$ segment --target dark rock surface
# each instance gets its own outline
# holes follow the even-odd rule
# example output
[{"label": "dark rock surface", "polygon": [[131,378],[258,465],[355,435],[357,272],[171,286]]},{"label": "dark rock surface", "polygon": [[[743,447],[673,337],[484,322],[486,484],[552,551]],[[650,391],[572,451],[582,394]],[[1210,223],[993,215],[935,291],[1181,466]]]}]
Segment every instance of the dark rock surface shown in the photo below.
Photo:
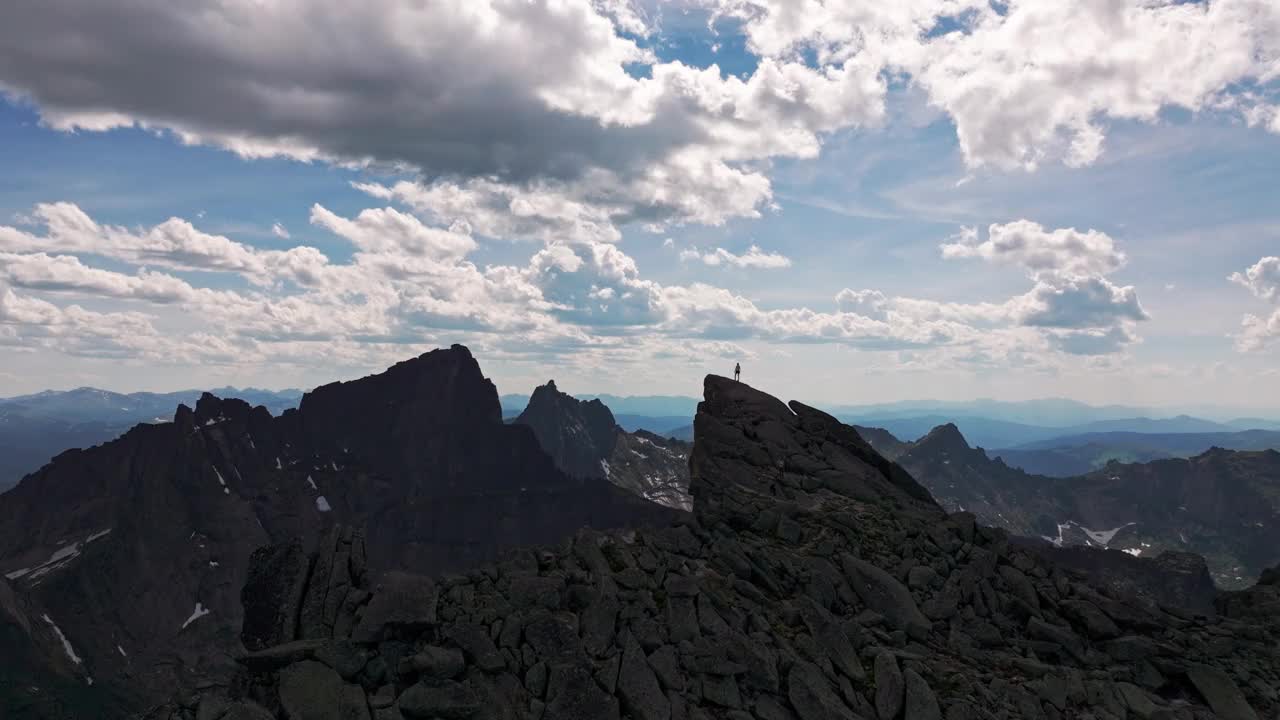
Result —
[{"label": "dark rock surface", "polygon": [[[603,718],[864,719],[887,716],[916,720],[1011,719],[1276,717],[1280,710],[1280,616],[1272,609],[1280,573],[1266,575],[1256,589],[1221,597],[1222,614],[1167,608],[1089,584],[1083,574],[1010,542],[1006,532],[975,524],[972,514],[945,514],[909,476],[870,449],[853,430],[797,402],[788,406],[741,383],[709,376],[696,420],[698,442],[691,457],[695,514],[666,527],[604,533],[586,530],[560,545],[514,551],[495,564],[423,584],[419,622],[383,624],[360,642],[329,638],[344,652],[289,649],[283,668],[245,661],[230,690],[211,690],[159,709],[151,717],[193,719],[207,707],[256,707],[284,718],[285,678],[305,667],[316,696],[340,697],[358,686],[372,718]],[[360,623],[367,626],[380,591],[375,589]],[[311,662],[327,665],[332,673],[316,672]]]},{"label": "dark rock surface", "polygon": [[[381,374],[317,388],[304,396],[298,409],[274,417],[263,407],[204,394],[194,408],[180,405],[171,423],[140,425],[111,443],[65,453],[0,498],[0,575],[10,576],[15,592],[54,621],[82,659],[79,678],[94,677],[95,687],[124,693],[134,709],[167,698],[174,687],[224,682],[238,667],[230,658],[243,646],[266,647],[290,631],[296,585],[262,583],[266,576],[299,577],[298,557],[314,554],[337,522],[366,529],[339,552],[320,551],[309,575],[328,574],[324,594],[297,598],[297,630],[303,638],[321,637],[338,628],[355,633],[356,578],[396,570],[430,574],[467,568],[495,559],[503,548],[558,542],[583,526],[609,528],[668,522],[674,513],[600,480],[570,477],[558,470],[527,427],[503,424],[496,390],[465,347],[455,346],[397,364]],[[254,549],[294,538],[300,543],[257,576],[249,574]],[[277,605],[274,616],[245,624],[241,593],[248,583],[250,604]],[[407,609],[369,606],[395,616]]]},{"label": "dark rock surface", "polygon": [[691,510],[688,458],[691,446],[688,442],[663,437],[644,430],[628,432],[616,424],[613,413],[598,399],[583,402],[559,390],[552,381],[535,389],[525,410],[513,422],[528,426],[559,468],[570,476],[605,479],[617,486],[658,504],[681,510]]}]

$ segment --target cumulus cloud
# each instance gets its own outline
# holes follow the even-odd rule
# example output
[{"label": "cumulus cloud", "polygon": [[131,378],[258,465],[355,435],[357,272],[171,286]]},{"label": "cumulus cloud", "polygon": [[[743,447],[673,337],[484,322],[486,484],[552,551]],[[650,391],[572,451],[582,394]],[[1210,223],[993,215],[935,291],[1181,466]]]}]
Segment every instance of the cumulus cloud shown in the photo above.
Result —
[{"label": "cumulus cloud", "polygon": [[[1246,288],[1259,299],[1280,303],[1280,257],[1268,256],[1262,258],[1243,272],[1233,273],[1228,279]],[[1251,313],[1244,315],[1241,322],[1241,331],[1235,335],[1236,348],[1243,352],[1257,351],[1267,347],[1280,338],[1280,310],[1276,310],[1268,316],[1261,316]]]},{"label": "cumulus cloud", "polygon": [[777,253],[764,251],[756,245],[751,245],[746,253],[735,254],[721,247],[704,253],[694,249],[681,251],[680,258],[686,261],[697,261],[709,266],[728,266],[740,268],[773,269],[791,267],[791,260],[785,256]]},{"label": "cumulus cloud", "polygon": [[1249,124],[1277,131],[1276,57],[1280,55],[1280,7],[1269,0],[1217,0],[1205,3],[1127,1],[1084,3],[1030,0],[991,4],[985,0],[909,0],[893,3],[870,3],[857,0],[815,0],[801,4],[785,0],[718,0],[720,12],[742,19],[750,48],[765,57],[785,57],[811,49],[822,66],[855,60],[901,71],[954,121],[962,154],[971,167],[1034,168],[1047,161],[1076,166],[1092,164],[1101,156],[1108,118],[1153,122],[1164,108],[1237,112]]},{"label": "cumulus cloud", "polygon": [[[311,223],[351,243],[355,250],[347,262],[334,262],[312,247],[267,252],[202,232],[176,217],[150,229],[127,230],[100,225],[73,204],[39,205],[33,213],[44,234],[0,226],[0,282],[50,299],[8,292],[3,320],[5,340],[78,352],[97,343],[122,356],[203,359],[210,362],[293,361],[315,352],[344,358],[395,357],[399,345],[429,342],[444,332],[478,337],[507,355],[572,354],[604,358],[604,354],[648,350],[737,352],[746,339],[778,343],[827,343],[880,351],[942,352],[957,362],[992,363],[1000,358],[1025,364],[1025,355],[1050,351],[1084,354],[1112,352],[1135,340],[1128,326],[1146,317],[1132,290],[1101,279],[1046,274],[1029,293],[996,303],[953,303],[889,295],[874,289],[840,291],[829,308],[762,307],[740,294],[711,284],[667,285],[644,277],[635,259],[611,242],[549,242],[522,263],[480,266],[470,259],[478,244],[461,220],[444,229],[392,208],[368,208],[348,218],[317,204],[311,208]],[[151,313],[102,314],[52,301],[64,295],[138,302],[153,308],[176,306],[189,321],[186,335],[171,337],[155,332]],[[743,265],[779,263],[755,247],[745,254],[698,253],[699,262]],[[192,283],[210,273],[232,274],[250,281],[238,289],[217,289]],[[183,278],[144,269],[144,260],[199,271]],[[99,256],[138,266],[132,273],[103,269],[92,264]],[[157,243],[158,228],[181,228],[182,243]],[[103,341],[102,328],[133,334],[131,339]],[[60,255],[30,250],[35,247],[60,247]]]},{"label": "cumulus cloud", "polygon": [[1005,224],[993,224],[989,226],[986,240],[980,239],[976,228],[965,228],[948,242],[941,245],[943,256],[949,258],[978,258],[988,261],[1015,265],[1023,268],[1033,277],[1052,275],[1068,275],[1072,276],[1105,275],[1121,267],[1126,261],[1125,255],[1116,249],[1114,242],[1107,234],[1094,230],[1081,231],[1071,228],[1047,230],[1038,223],[1023,219]]},{"label": "cumulus cloud", "polygon": [[1235,272],[1228,279],[1247,288],[1258,298],[1269,301],[1280,300],[1280,257],[1268,256],[1261,259],[1243,272]]},{"label": "cumulus cloud", "polygon": [[505,0],[448,0],[430,3],[384,0],[355,5],[337,0],[215,4],[193,15],[190,8],[161,0],[145,0],[111,8],[76,0],[53,0],[0,17],[0,89],[34,104],[45,124],[58,129],[98,131],[133,125],[170,132],[182,142],[216,145],[248,157],[276,156],[417,170],[423,177],[420,202],[440,214],[476,213],[468,221],[481,233],[507,225],[534,235],[565,224],[603,240],[614,223],[719,223],[730,217],[754,215],[771,197],[771,184],[758,162],[777,157],[814,157],[826,132],[880,122],[886,89],[879,67],[857,61],[815,68],[793,59],[764,58],[746,79],[658,59],[637,40],[637,29],[651,26],[631,3],[582,0],[528,3]]},{"label": "cumulus cloud", "polygon": [[291,235],[281,222],[274,222],[271,228],[271,231],[274,236],[281,239],[290,239]]},{"label": "cumulus cloud", "polygon": [[145,300],[161,303],[171,303],[190,299],[196,294],[195,289],[184,281],[170,275],[142,270],[135,276],[86,266],[77,257],[69,255],[50,256],[44,253],[24,254],[0,253],[0,274],[13,286],[37,290],[62,291],[108,297]]}]

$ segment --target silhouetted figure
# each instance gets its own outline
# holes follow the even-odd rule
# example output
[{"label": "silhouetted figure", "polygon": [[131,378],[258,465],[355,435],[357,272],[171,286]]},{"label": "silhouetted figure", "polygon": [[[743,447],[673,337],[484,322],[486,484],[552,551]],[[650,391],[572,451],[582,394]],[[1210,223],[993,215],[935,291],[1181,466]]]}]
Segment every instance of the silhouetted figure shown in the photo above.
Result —
[{"label": "silhouetted figure", "polygon": [[740,365],[741,364],[735,363],[734,376],[735,381],[740,381],[740,374],[741,370]]}]

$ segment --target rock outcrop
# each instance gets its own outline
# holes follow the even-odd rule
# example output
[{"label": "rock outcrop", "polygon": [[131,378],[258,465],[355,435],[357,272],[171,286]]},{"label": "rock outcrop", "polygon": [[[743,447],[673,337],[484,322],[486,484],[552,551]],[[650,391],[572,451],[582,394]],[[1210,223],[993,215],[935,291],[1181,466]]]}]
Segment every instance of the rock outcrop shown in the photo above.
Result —
[{"label": "rock outcrop", "polygon": [[[1006,532],[979,525],[971,513],[946,514],[902,469],[874,452],[853,430],[798,402],[788,406],[743,384],[709,376],[697,417],[692,466],[693,513],[666,527],[623,532],[584,531],[561,545],[515,551],[494,565],[436,579],[402,578],[392,587],[374,588],[351,637],[322,637],[302,647],[297,639],[244,656],[233,687],[201,694],[151,715],[158,718],[232,717],[224,707],[254,718],[515,718],[676,720],[722,717],[736,720],[1046,718],[1262,718],[1280,714],[1280,617],[1275,613],[1273,575],[1251,593],[1223,597],[1221,615],[1166,608],[1118,591],[1093,587],[1079,574],[1010,542]],[[294,597],[289,583],[270,595]]]},{"label": "rock outcrop", "polygon": [[[180,405],[171,423],[140,425],[112,443],[64,453],[0,499],[0,570],[22,595],[53,619],[82,658],[81,674],[94,677],[97,686],[127,691],[133,708],[168,697],[171,688],[221,682],[232,673],[243,620],[241,590],[250,578],[250,555],[264,545],[300,537],[297,555],[308,556],[336,522],[365,529],[363,559],[375,579],[390,570],[433,573],[465,569],[494,559],[503,548],[558,542],[583,526],[605,528],[667,523],[674,513],[601,480],[566,476],[543,451],[528,427],[503,424],[496,390],[467,349],[458,345],[397,364],[381,374],[321,387],[305,395],[299,408],[273,418],[265,408],[204,394],[193,409]],[[335,624],[334,607],[324,606],[325,622]]]},{"label": "rock outcrop", "polygon": [[688,456],[691,444],[642,430],[627,432],[617,425],[610,409],[597,399],[582,401],[563,393],[551,381],[534,391],[527,407],[514,422],[531,428],[540,444],[560,469],[571,476],[602,479],[660,505],[686,511],[690,509]]}]

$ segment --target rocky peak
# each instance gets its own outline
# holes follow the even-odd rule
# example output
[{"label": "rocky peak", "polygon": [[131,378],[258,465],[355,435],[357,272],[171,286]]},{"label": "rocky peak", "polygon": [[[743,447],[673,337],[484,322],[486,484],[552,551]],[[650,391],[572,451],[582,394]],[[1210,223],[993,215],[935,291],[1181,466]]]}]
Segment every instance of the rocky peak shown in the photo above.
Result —
[{"label": "rocky peak", "polygon": [[940,455],[944,453],[955,453],[959,455],[969,453],[972,449],[957,426],[953,423],[947,423],[936,427],[915,443],[912,449],[919,455],[927,453]]},{"label": "rocky peak", "polygon": [[823,506],[823,492],[839,494],[865,502],[890,505],[907,514],[939,517],[941,511],[927,491],[896,464],[887,460],[863,440],[855,430],[823,412],[794,401],[788,405],[744,383],[712,375],[704,379],[704,401],[699,404],[694,424],[696,441],[692,452],[690,492],[694,497],[695,514],[710,527],[724,521],[732,526],[751,525],[760,509],[783,503],[815,508]]},{"label": "rocky peak", "polygon": [[552,380],[535,389],[526,408],[515,420],[515,424],[529,427],[537,438],[540,445],[552,458],[560,469],[573,477],[600,478],[607,476],[606,463],[613,451],[619,431],[611,410],[599,400],[582,401],[560,391]]}]

